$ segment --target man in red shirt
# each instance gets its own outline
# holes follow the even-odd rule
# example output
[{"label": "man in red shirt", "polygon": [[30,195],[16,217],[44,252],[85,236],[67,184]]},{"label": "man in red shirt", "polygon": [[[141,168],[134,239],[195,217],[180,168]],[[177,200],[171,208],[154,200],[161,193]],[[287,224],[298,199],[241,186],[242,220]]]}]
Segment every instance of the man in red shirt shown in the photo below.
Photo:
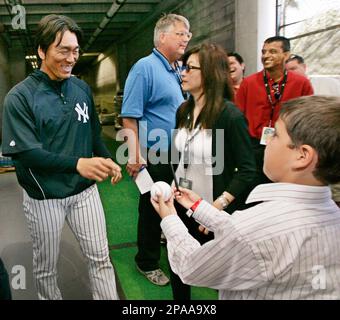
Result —
[{"label": "man in red shirt", "polygon": [[[256,73],[245,78],[242,82],[236,96],[236,104],[247,118],[249,125],[249,132],[251,136],[256,156],[257,163],[259,171],[263,172],[263,159],[266,140],[269,136],[274,134],[274,126],[279,114],[282,102],[302,96],[313,95],[313,89],[309,80],[303,76],[285,69],[285,61],[290,57],[290,40],[281,36],[275,36],[265,40],[262,51],[262,62],[264,69],[260,72]],[[263,173],[259,183],[270,182]]]},{"label": "man in red shirt", "polygon": [[235,97],[244,77],[245,69],[245,65],[244,60],[241,55],[236,52],[230,52],[232,53],[228,53],[228,58],[230,69],[230,74],[233,84],[234,91]]}]

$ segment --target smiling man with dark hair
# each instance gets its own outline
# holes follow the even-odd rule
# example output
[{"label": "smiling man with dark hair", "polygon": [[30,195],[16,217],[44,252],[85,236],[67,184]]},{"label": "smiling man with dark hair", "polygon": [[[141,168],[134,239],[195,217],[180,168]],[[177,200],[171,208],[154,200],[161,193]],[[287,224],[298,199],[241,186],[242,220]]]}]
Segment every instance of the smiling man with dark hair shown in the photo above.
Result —
[{"label": "smiling man with dark hair", "polygon": [[64,16],[48,15],[40,21],[37,33],[37,48],[41,64],[40,70],[36,70],[7,94],[4,104],[3,133],[3,154],[12,157],[16,168],[17,179],[24,190],[23,204],[33,243],[33,271],[39,299],[60,300],[62,296],[57,283],[57,266],[62,229],[66,221],[78,239],[82,251],[87,259],[93,299],[118,299],[113,268],[109,256],[104,212],[95,181],[104,181],[110,175],[113,185],[121,179],[121,168],[111,160],[111,155],[102,141],[100,135],[101,130],[91,91],[86,83],[72,76],[72,70],[79,57],[80,41],[80,29],[74,21]]},{"label": "smiling man with dark hair", "polygon": [[[262,50],[262,62],[264,69],[261,71],[245,78],[242,82],[236,96],[236,104],[245,115],[249,124],[249,131],[252,138],[253,147],[256,155],[257,165],[260,172],[262,172],[264,151],[264,145],[268,137],[268,133],[273,133],[275,123],[278,118],[282,102],[302,96],[313,95],[313,89],[309,80],[305,77],[285,69],[285,63],[290,54],[290,40],[281,36],[275,36],[265,40]],[[269,181],[263,173],[259,183]]]},{"label": "smiling man with dark hair", "polygon": [[228,53],[228,58],[230,69],[230,74],[233,84],[234,92],[235,96],[244,78],[245,70],[245,65],[244,60],[241,55],[235,52],[230,52],[232,53]]}]

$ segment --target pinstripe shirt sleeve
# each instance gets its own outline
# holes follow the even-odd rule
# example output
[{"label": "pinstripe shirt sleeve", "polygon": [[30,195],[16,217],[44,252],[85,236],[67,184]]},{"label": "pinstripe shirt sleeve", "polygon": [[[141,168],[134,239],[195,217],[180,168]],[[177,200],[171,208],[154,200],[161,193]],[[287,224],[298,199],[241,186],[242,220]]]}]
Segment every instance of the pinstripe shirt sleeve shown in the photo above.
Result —
[{"label": "pinstripe shirt sleeve", "polygon": [[228,290],[241,290],[254,289],[264,284],[267,280],[264,273],[261,271],[260,264],[246,240],[237,232],[232,223],[230,216],[212,208],[209,204],[202,201],[195,214],[195,218],[215,232],[215,238],[201,246],[189,233],[179,217],[174,215],[164,218],[160,224],[167,239],[168,254],[171,267],[173,271],[179,275],[183,282],[192,285]]}]

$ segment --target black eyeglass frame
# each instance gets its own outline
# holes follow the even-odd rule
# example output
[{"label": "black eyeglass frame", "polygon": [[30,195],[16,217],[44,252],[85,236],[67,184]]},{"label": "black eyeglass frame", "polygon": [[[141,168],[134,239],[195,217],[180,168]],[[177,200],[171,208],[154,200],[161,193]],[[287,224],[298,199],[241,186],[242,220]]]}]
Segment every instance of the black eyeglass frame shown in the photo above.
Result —
[{"label": "black eyeglass frame", "polygon": [[184,70],[189,73],[191,70],[201,70],[201,67],[193,66],[189,65],[185,65],[184,67],[183,65],[183,70]]}]

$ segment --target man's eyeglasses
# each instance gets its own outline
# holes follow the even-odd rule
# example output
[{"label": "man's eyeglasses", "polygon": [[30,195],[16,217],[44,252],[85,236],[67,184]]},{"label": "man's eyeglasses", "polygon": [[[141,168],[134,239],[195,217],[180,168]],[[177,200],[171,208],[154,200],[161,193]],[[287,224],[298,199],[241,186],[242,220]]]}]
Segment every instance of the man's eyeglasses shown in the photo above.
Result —
[{"label": "man's eyeglasses", "polygon": [[186,37],[189,41],[192,37],[192,33],[190,32],[174,32],[177,37],[181,38]]},{"label": "man's eyeglasses", "polygon": [[184,67],[183,65],[183,70],[184,70],[189,73],[191,70],[201,70],[201,68],[196,66],[186,65]]}]

